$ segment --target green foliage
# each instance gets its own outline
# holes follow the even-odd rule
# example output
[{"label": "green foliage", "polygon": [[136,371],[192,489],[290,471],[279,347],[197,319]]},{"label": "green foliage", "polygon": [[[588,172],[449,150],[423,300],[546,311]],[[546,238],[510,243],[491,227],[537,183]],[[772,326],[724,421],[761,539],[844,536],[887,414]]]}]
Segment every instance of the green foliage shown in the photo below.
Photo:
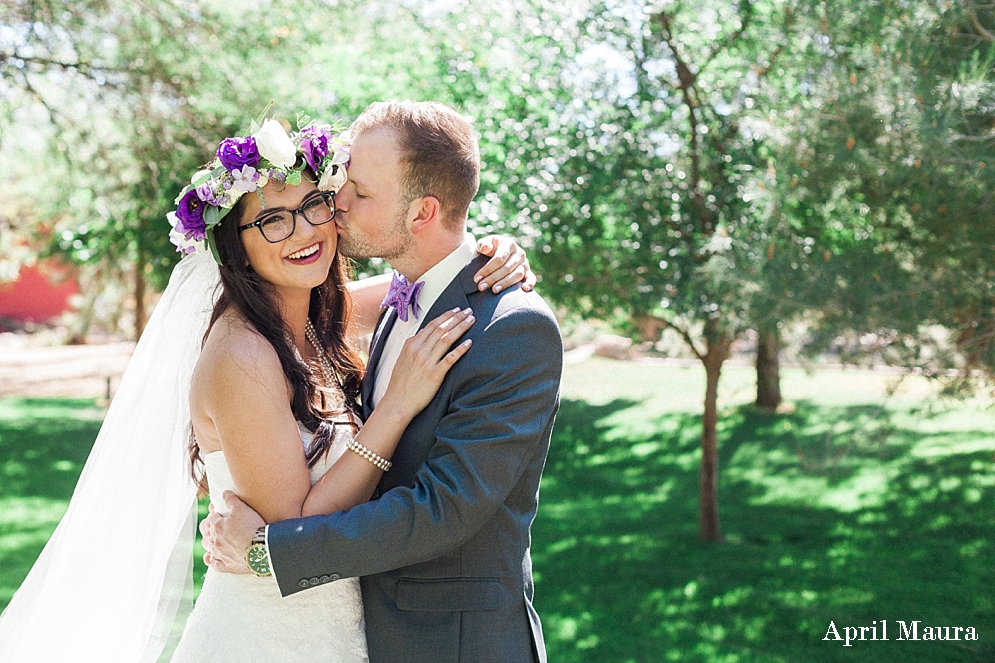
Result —
[{"label": "green foliage", "polygon": [[[704,381],[699,372],[595,360],[567,369],[564,396],[541,492],[542,505],[534,527],[533,557],[537,575],[536,605],[543,622],[550,660],[563,661],[896,661],[982,661],[994,651],[983,634],[993,629],[991,597],[975,590],[994,581],[986,552],[992,549],[990,501],[995,485],[990,437],[992,414],[976,403],[935,407],[928,389],[913,381],[886,399],[884,377],[864,373],[786,371],[786,389],[807,396],[790,416],[765,414],[750,407],[752,371],[728,367],[721,428],[722,497],[727,546],[707,546],[696,539],[697,453],[697,397]],[[975,642],[911,643],[894,640],[897,619],[947,625],[975,625],[982,639]],[[889,619],[889,642],[862,642],[852,647],[822,641],[831,620],[838,626],[867,626],[880,619]]]},{"label": "green foliage", "polygon": [[[4,6],[0,18],[5,27],[0,39],[0,105],[12,111],[4,141],[17,140],[8,131],[31,125],[33,131],[46,122],[54,128],[49,138],[57,150],[54,156],[35,149],[31,155],[36,166],[27,174],[35,183],[35,197],[52,203],[51,210],[39,209],[36,232],[51,252],[105,273],[105,278],[135,281],[135,296],[140,298],[146,280],[155,289],[161,289],[179,256],[168,240],[166,213],[174,208],[176,194],[211,156],[221,138],[236,133],[249,114],[270,99],[279,99],[278,111],[287,112],[296,107],[315,108],[320,97],[286,93],[287,85],[318,77],[300,77],[312,47],[331,48],[335,43],[321,27],[323,21],[348,20],[349,6],[312,8],[282,1],[244,8],[227,3],[172,0],[166,2],[74,0],[53,13],[50,3],[32,0]],[[318,108],[328,115],[327,103]]]},{"label": "green foliage", "polygon": [[[965,362],[992,366],[981,354],[990,353],[987,311],[992,310],[992,246],[981,240],[992,221],[992,171],[988,167],[993,88],[992,47],[969,23],[970,5],[923,1],[914,3],[876,3],[858,16],[848,3],[802,5],[798,11],[819,33],[813,45],[822,54],[804,74],[808,93],[795,101],[788,143],[779,160],[778,196],[795,232],[777,247],[793,265],[805,268],[810,277],[798,279],[783,267],[772,285],[773,291],[792,290],[804,310],[818,310],[811,327],[811,351],[823,351],[849,330],[857,332],[840,351],[871,352],[891,363],[932,371]],[[931,330],[941,326],[952,330],[960,357],[951,357],[949,343],[934,344]],[[806,256],[790,245],[803,239]],[[853,340],[862,332],[866,343]]]},{"label": "green foliage", "polygon": [[63,515],[102,421],[104,410],[95,406],[92,400],[68,399],[31,399],[5,398],[0,401],[0,606],[6,606]]},{"label": "green foliage", "polygon": [[[937,404],[928,386],[907,379],[889,398],[887,378],[869,372],[786,372],[787,390],[804,397],[792,415],[768,415],[750,408],[752,373],[729,367],[720,400],[725,411],[721,430],[727,546],[705,546],[696,538],[698,395],[703,386],[702,372],[594,359],[566,369],[563,401],[541,490],[541,508],[532,533],[537,602],[551,661],[748,661],[792,663],[796,661],[976,661],[992,654],[992,597],[977,588],[992,586],[993,517],[989,506],[995,495],[991,411],[976,403]],[[0,607],[6,604],[62,515],[103,414],[90,401],[9,398],[0,403]],[[895,620],[977,627],[982,641],[939,643],[894,641]],[[829,625],[866,625],[888,618],[890,642],[863,642],[849,648],[822,640]]]}]

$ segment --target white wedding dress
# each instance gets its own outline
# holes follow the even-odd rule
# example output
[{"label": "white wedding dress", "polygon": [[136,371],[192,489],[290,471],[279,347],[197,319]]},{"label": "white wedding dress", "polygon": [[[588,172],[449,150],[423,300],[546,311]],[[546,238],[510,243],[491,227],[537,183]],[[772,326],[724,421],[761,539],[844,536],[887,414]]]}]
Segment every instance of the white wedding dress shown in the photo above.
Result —
[{"label": "white wedding dress", "polygon": [[[357,578],[347,578],[321,585],[285,598],[281,596],[275,579],[247,574],[230,574],[208,569],[200,595],[188,620],[181,640],[172,658],[172,663],[245,663],[253,661],[264,663],[364,663],[368,661],[360,586]],[[217,451],[204,456],[212,504],[217,512],[228,514],[221,493],[235,489],[223,452]],[[349,427],[337,426],[335,439],[328,452],[310,471],[312,486],[346,450],[346,442],[353,434]],[[300,426],[303,443],[310,441],[310,432]]]}]

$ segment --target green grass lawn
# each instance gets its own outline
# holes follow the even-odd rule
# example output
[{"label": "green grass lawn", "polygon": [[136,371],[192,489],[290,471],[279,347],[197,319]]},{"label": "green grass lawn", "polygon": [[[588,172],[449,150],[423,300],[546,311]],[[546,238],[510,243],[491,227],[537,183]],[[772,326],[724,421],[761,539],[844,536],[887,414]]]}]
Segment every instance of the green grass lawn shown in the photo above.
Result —
[{"label": "green grass lawn", "polygon": [[[543,618],[550,663],[588,662],[727,661],[995,661],[995,513],[994,412],[981,402],[940,402],[924,381],[906,380],[889,396],[892,378],[861,372],[784,372],[783,391],[797,406],[791,414],[766,415],[751,408],[753,372],[746,368],[726,369],[720,393],[720,511],[725,544],[704,544],[697,539],[699,409],[704,387],[702,371],[592,359],[566,369],[562,404],[542,489],[540,513],[533,530],[537,609]],[[0,399],[0,607],[6,604],[60,518],[104,413],[87,400]],[[897,641],[900,620],[925,626],[974,626],[979,641]],[[832,620],[838,629],[879,624],[887,619],[889,641],[858,641],[851,646],[823,639]]]}]

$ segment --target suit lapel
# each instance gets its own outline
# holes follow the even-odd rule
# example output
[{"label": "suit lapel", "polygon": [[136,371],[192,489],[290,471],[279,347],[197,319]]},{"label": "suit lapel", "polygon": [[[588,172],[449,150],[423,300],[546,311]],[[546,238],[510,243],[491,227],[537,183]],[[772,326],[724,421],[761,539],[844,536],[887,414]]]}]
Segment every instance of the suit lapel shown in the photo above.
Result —
[{"label": "suit lapel", "polygon": [[[378,488],[378,494],[410,481],[429,453],[429,448],[434,442],[434,429],[438,422],[419,417],[411,423],[403,435],[393,455],[394,469],[382,476]],[[473,293],[479,294],[472,275],[489,259],[485,256],[479,256],[470,261],[450,283],[420,320],[420,328],[446,311],[458,308],[463,309],[469,306],[469,296]]]},{"label": "suit lapel", "polygon": [[424,316],[420,323],[419,329],[423,328],[426,324],[446,311],[456,308],[462,309],[469,306],[467,295],[478,292],[477,286],[473,281],[473,275],[487,262],[488,258],[482,255],[478,255],[469,262],[450,283],[437,299],[429,311]]},{"label": "suit lapel", "polygon": [[371,341],[369,361],[361,384],[361,396],[364,421],[368,418],[373,409],[372,399],[375,385],[374,383],[376,368],[383,351],[386,340],[398,316],[395,307],[388,307],[382,312],[377,324],[375,333]]}]

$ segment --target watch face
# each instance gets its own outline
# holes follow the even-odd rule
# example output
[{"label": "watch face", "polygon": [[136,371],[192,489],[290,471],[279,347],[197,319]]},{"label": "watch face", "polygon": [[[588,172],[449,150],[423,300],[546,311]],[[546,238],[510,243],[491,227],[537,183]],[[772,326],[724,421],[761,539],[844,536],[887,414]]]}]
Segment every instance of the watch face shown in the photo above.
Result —
[{"label": "watch face", "polygon": [[270,566],[266,547],[262,544],[254,544],[249,549],[246,556],[246,560],[249,567],[254,572],[259,575],[268,575],[270,572]]}]

